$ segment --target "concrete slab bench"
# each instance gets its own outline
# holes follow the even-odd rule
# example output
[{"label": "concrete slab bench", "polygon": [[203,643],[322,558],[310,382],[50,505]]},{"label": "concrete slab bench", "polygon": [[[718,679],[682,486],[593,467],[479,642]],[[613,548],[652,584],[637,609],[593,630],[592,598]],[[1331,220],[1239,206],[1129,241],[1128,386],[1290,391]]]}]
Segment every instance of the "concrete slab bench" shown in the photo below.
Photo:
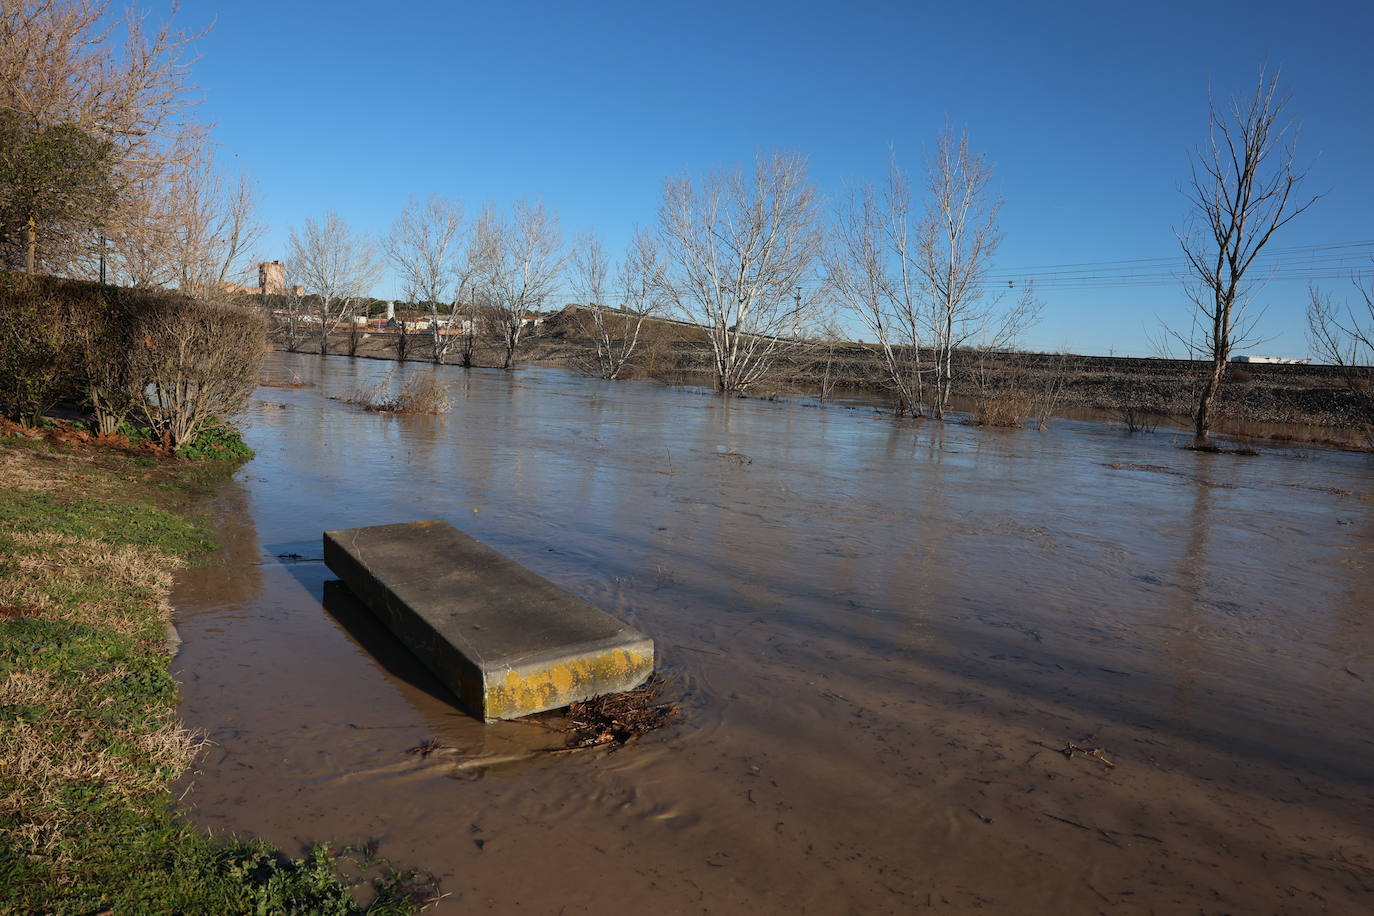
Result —
[{"label": "concrete slab bench", "polygon": [[442,521],[424,521],[324,531],[324,562],[394,635],[450,688],[474,714],[488,721],[516,718],[596,696],[630,690],[644,682],[654,670],[654,645],[650,638]]}]

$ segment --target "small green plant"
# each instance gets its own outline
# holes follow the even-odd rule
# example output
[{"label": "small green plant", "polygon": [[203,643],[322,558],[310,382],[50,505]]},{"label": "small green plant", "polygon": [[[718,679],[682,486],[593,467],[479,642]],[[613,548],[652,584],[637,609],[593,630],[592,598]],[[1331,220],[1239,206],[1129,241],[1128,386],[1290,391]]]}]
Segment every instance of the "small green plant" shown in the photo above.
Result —
[{"label": "small green plant", "polygon": [[252,459],[256,453],[243,440],[240,431],[228,423],[214,423],[201,430],[192,441],[177,448],[174,453],[179,458],[197,461],[223,461],[244,462]]},{"label": "small green plant", "polygon": [[137,446],[145,443],[149,441],[149,437],[146,430],[127,420],[119,423],[116,429],[116,434],[123,436],[128,439],[131,445]]}]

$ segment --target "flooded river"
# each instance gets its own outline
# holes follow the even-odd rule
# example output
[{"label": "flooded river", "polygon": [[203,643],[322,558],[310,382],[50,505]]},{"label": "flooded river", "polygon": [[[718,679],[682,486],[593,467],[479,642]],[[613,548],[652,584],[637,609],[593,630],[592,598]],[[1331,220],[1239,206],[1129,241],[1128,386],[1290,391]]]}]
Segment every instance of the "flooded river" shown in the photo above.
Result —
[{"label": "flooded river", "polygon": [[[870,411],[720,399],[645,383],[605,383],[546,369],[500,372],[273,353],[266,374],[306,385],[261,388],[244,425],[257,456],[215,502],[222,563],[183,574],[177,604],[184,720],[212,739],[184,798],[195,821],[216,830],[259,835],[292,851],[314,840],[379,840],[383,856],[435,872],[448,894],[438,913],[1363,913],[1374,911],[1374,461],[1335,451],[1267,450],[1259,457],[1191,453],[1164,433],[1140,436],[1067,420],[1042,433],[895,421]],[[550,732],[523,721],[484,726],[467,716],[336,588],[319,558],[322,530],[430,518],[446,520],[656,638],[680,723],[619,750],[517,759],[550,743]],[[455,405],[445,417],[397,417],[368,413],[335,399],[388,374],[439,373]],[[449,749],[423,758],[406,752],[430,739]],[[1099,755],[1061,753],[1069,741]]]}]

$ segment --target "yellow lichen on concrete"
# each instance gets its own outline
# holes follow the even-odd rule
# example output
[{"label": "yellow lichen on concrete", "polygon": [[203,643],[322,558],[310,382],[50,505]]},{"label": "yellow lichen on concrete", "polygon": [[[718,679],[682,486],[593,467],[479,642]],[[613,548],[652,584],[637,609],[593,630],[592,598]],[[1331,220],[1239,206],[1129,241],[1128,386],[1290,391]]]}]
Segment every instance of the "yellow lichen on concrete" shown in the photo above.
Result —
[{"label": "yellow lichen on concrete", "polygon": [[654,657],[625,649],[615,649],[593,655],[557,663],[541,669],[523,672],[508,669],[503,678],[487,683],[484,698],[484,716],[489,719],[515,718],[544,710],[557,708],[597,693],[631,689],[652,671]]}]

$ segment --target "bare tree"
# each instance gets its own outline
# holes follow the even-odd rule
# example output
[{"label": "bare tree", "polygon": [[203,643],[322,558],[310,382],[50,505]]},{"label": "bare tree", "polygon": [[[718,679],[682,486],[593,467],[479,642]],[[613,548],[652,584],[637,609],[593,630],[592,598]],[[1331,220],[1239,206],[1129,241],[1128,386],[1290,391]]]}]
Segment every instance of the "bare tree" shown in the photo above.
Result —
[{"label": "bare tree", "polygon": [[120,230],[110,238],[110,259],[116,275],[128,285],[139,287],[174,287],[194,298],[218,298],[250,273],[253,250],[266,229],[256,218],[257,198],[252,182],[244,175],[232,180],[216,168],[212,148],[204,138],[194,137],[195,148],[177,161],[168,163],[162,171],[124,189]]},{"label": "bare tree", "polygon": [[866,186],[853,193],[837,217],[834,241],[827,256],[829,277],[836,294],[873,335],[899,414],[920,415],[927,403],[934,417],[943,418],[955,386],[955,353],[965,349],[973,364],[980,366],[986,353],[1009,347],[1039,311],[1029,288],[1010,308],[1002,308],[1003,294],[989,291],[986,275],[1002,238],[998,226],[999,199],[991,193],[991,166],[970,148],[967,132],[957,133],[947,126],[939,133],[934,154],[927,160],[924,211],[916,212],[910,179],[892,156],[884,189]]},{"label": "bare tree", "polygon": [[827,252],[827,269],[834,292],[841,304],[855,314],[874,338],[899,415],[917,416],[922,412],[925,376],[934,368],[923,364],[921,348],[924,343],[927,313],[920,283],[922,275],[918,267],[909,180],[892,158],[886,186],[881,196],[870,184],[852,193],[835,222],[833,242]]},{"label": "bare tree", "polygon": [[264,235],[265,228],[256,218],[257,196],[252,182],[244,175],[227,184],[224,174],[215,169],[213,155],[208,149],[190,162],[173,168],[171,187],[171,212],[168,217],[171,231],[171,259],[177,275],[176,282],[181,291],[198,298],[210,298],[224,294],[227,283],[246,277],[254,247]]},{"label": "bare tree", "polygon": [[593,341],[596,348],[596,370],[605,379],[619,379],[635,357],[646,320],[661,314],[667,308],[662,279],[664,268],[656,242],[648,232],[641,230],[636,232],[614,278],[610,278],[608,261],[603,246],[595,236],[587,236],[579,241],[572,255],[573,289],[582,301],[581,317],[584,331]]},{"label": "bare tree", "polygon": [[380,277],[381,267],[373,241],[365,235],[355,233],[340,215],[329,210],[320,222],[307,218],[301,230],[292,229],[288,241],[287,273],[294,283],[302,285],[306,294],[314,297],[316,314],[318,318],[319,350],[321,357],[328,354],[328,335],[352,318],[356,300],[367,295]]},{"label": "bare tree", "polygon": [[[0,107],[36,128],[67,125],[110,143],[115,204],[102,218],[102,231],[111,238],[147,229],[149,210],[139,203],[137,190],[160,177],[171,164],[183,162],[195,145],[187,140],[205,132],[192,116],[197,99],[191,90],[186,52],[200,34],[176,29],[174,15],[149,29],[146,14],[130,6],[122,18],[112,15],[108,0],[3,0],[0,4]],[[43,252],[44,268],[57,272],[76,272],[92,254],[95,232],[68,234],[69,246]]]},{"label": "bare tree", "polygon": [[285,345],[288,352],[297,352],[307,338],[306,325],[303,319],[305,304],[298,287],[292,284],[284,295],[276,298],[276,305],[285,307],[271,309],[272,299],[265,306],[269,311],[269,319],[274,336]]},{"label": "bare tree", "polygon": [[967,131],[957,134],[947,125],[938,136],[935,153],[927,162],[927,197],[925,213],[918,227],[915,261],[926,303],[934,366],[933,416],[943,418],[954,386],[954,353],[973,340],[992,350],[1006,345],[1022,324],[1017,315],[1007,313],[998,320],[996,312],[1001,297],[987,294],[986,275],[1001,240],[998,221],[1001,200],[990,191],[992,169],[982,154],[971,151]]},{"label": "bare tree", "polygon": [[509,218],[485,217],[480,224],[481,235],[472,242],[480,248],[475,280],[493,305],[503,358],[502,368],[511,369],[529,317],[543,307],[556,289],[563,265],[562,239],[557,217],[542,204],[521,200],[516,203]]},{"label": "bare tree", "polygon": [[717,389],[723,396],[745,392],[768,376],[778,359],[806,345],[800,333],[819,304],[819,295],[801,296],[802,283],[820,254],[822,239],[817,191],[808,176],[805,158],[797,154],[781,152],[758,158],[749,174],[738,168],[710,175],[698,186],[688,177],[667,180],[660,209],[660,235],[667,264],[663,286],[675,310],[686,320],[705,329],[711,348]]},{"label": "bare tree", "polygon": [[1278,74],[1270,78],[1262,67],[1249,100],[1235,99],[1225,111],[1209,105],[1209,144],[1192,155],[1191,179],[1184,191],[1190,205],[1188,225],[1178,236],[1190,272],[1188,291],[1202,335],[1200,344],[1175,334],[1194,354],[1210,364],[1201,389],[1195,419],[1195,434],[1200,440],[1209,434],[1214,403],[1234,350],[1252,345],[1256,316],[1249,313],[1254,286],[1247,277],[1257,257],[1278,230],[1311,206],[1319,197],[1294,198],[1305,174],[1296,168],[1291,122],[1281,122],[1287,99],[1278,95]]},{"label": "bare tree", "polygon": [[1366,433],[1374,436],[1374,269],[1365,276],[1352,278],[1360,302],[1337,305],[1329,294],[1312,287],[1307,315],[1310,341],[1314,354],[1325,362],[1337,366],[1359,405]]},{"label": "bare tree", "polygon": [[[461,323],[457,303],[466,296],[471,275],[462,256],[464,218],[460,202],[433,193],[422,201],[412,197],[382,243],[388,258],[401,276],[404,295],[409,302],[427,304],[430,311],[433,361],[442,364],[450,346],[455,322]],[[447,312],[447,317],[441,317],[441,308]]]},{"label": "bare tree", "polygon": [[467,247],[463,261],[462,276],[454,303],[454,316],[460,319],[460,335],[458,341],[458,362],[462,367],[471,368],[474,364],[479,339],[490,335],[491,316],[496,313],[492,289],[486,279],[491,272],[490,264],[499,259],[501,241],[499,221],[492,207],[488,204],[479,214],[470,227]]}]

